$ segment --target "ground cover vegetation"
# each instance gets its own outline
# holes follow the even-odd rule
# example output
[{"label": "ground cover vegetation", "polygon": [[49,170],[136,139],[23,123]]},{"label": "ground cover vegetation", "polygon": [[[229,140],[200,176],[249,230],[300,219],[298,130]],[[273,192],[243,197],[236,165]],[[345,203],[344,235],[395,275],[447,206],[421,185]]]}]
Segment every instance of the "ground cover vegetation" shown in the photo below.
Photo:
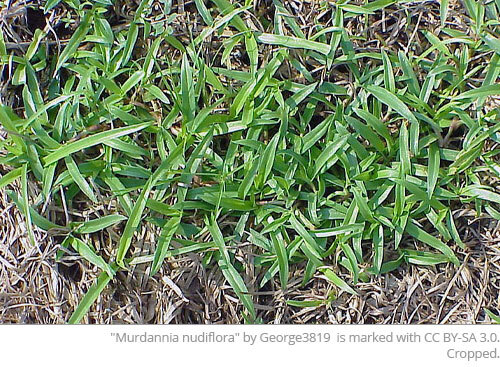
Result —
[{"label": "ground cover vegetation", "polygon": [[[500,195],[495,185],[500,174],[500,119],[494,96],[500,95],[500,61],[499,2],[465,0],[458,5],[448,1],[316,1],[313,14],[310,2],[201,0],[183,2],[142,0],[134,4],[127,23],[116,22],[117,6],[114,1],[49,0],[36,10],[43,15],[66,11],[60,22],[69,35],[60,41],[58,31],[42,25],[33,30],[30,42],[13,42],[7,26],[0,35],[0,63],[8,82],[0,110],[0,164],[7,168],[0,178],[0,185],[24,215],[28,237],[34,246],[36,227],[59,239],[58,261],[76,254],[102,271],[67,321],[78,323],[117,273],[132,272],[140,265],[153,278],[163,268],[165,259],[196,253],[205,268],[220,271],[237,299],[242,322],[263,322],[258,293],[279,288],[290,307],[320,307],[330,305],[341,293],[357,294],[357,284],[413,263],[421,266],[462,265],[456,253],[467,248],[461,236],[465,208],[476,217],[500,218]],[[324,278],[333,286],[325,299],[286,298],[288,287],[310,287],[315,276]],[[175,20],[182,9],[194,17],[183,30]],[[413,11],[428,6],[428,16],[438,20],[432,25]],[[456,24],[452,10],[459,6],[465,22]],[[145,230],[154,238],[144,247]],[[413,22],[419,24],[410,32],[405,28]],[[19,191],[10,187],[19,182]]]}]

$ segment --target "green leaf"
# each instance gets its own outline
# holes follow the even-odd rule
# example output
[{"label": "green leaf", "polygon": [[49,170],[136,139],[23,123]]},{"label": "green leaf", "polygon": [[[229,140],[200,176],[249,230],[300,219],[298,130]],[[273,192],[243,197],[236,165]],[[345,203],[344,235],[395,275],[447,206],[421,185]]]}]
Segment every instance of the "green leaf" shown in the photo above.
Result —
[{"label": "green leaf", "polygon": [[214,22],[212,17],[203,0],[195,0],[195,4],[199,13],[204,21],[208,26],[212,26],[213,22]]},{"label": "green leaf", "polygon": [[493,323],[500,324],[500,316],[494,314],[491,310],[487,309],[485,309],[485,313],[495,322]]},{"label": "green leaf", "polygon": [[76,226],[75,229],[75,233],[83,234],[90,233],[94,233],[106,228],[114,225],[128,218],[118,214],[112,214],[103,217],[91,220],[81,223],[72,223]]},{"label": "green leaf", "polygon": [[314,166],[314,172],[313,176],[317,176],[317,175],[337,153],[341,149],[346,145],[349,136],[344,135],[337,136],[329,143],[316,160]]},{"label": "green leaf", "polygon": [[125,94],[131,89],[141,82],[145,75],[144,71],[140,70],[139,70],[130,76],[130,78],[122,85],[121,90],[123,94]]},{"label": "green leaf", "polygon": [[383,153],[386,147],[382,141],[375,133],[372,129],[358,120],[354,118],[349,116],[345,116],[346,121],[356,130],[356,132],[369,142],[372,146],[376,148],[379,152]]},{"label": "green leaf", "polygon": [[375,219],[372,211],[368,205],[368,200],[364,197],[362,191],[358,188],[353,186],[352,191],[356,203],[362,216],[367,220],[371,222],[375,222]]},{"label": "green leaf", "polygon": [[256,184],[256,188],[260,190],[266,182],[268,177],[272,170],[275,159],[277,146],[280,138],[277,133],[271,140],[262,154],[255,182]]},{"label": "green leaf", "polygon": [[460,262],[450,247],[445,244],[438,239],[430,235],[414,224],[410,220],[406,226],[406,232],[413,237],[422,242],[442,252],[447,257],[449,261],[458,266],[460,265]]},{"label": "green leaf", "polygon": [[323,137],[326,132],[331,125],[334,119],[334,115],[330,115],[302,138],[303,145],[302,146],[301,153],[303,154],[306,152]]},{"label": "green leaf", "polygon": [[155,275],[159,270],[163,262],[166,257],[169,247],[171,241],[180,224],[181,216],[180,215],[170,218],[161,231],[160,235],[155,252],[153,262],[151,266],[150,275],[151,276]]},{"label": "green leaf", "polygon": [[265,44],[276,45],[285,47],[290,48],[295,48],[311,50],[316,51],[324,55],[328,55],[330,51],[330,46],[326,44],[321,43],[298,38],[289,36],[277,35],[266,33],[262,33],[257,35],[256,39],[260,42]]},{"label": "green leaf", "polygon": [[70,175],[75,183],[77,184],[80,189],[92,202],[97,203],[98,201],[92,189],[79,170],[78,167],[72,157],[68,155],[64,158],[66,166]]},{"label": "green leaf", "polygon": [[320,300],[305,300],[301,301],[297,300],[287,300],[286,303],[290,306],[303,308],[308,307],[318,307],[324,304],[324,301]]},{"label": "green leaf", "polygon": [[409,90],[412,93],[416,96],[419,96],[420,92],[420,89],[417,77],[408,59],[403,51],[399,51],[398,56],[403,73],[405,78],[406,78]]},{"label": "green leaf", "polygon": [[23,171],[23,167],[21,167],[11,171],[0,178],[0,189],[1,189],[9,184],[13,182],[22,175]]},{"label": "green leaf", "polygon": [[328,268],[320,268],[319,270],[324,274],[326,278],[330,281],[336,286],[342,290],[348,293],[353,295],[357,295],[357,292],[353,289],[343,280],[330,269]]},{"label": "green leaf", "polygon": [[293,213],[290,217],[290,223],[293,228],[299,235],[303,240],[304,247],[303,248],[307,257],[308,253],[310,260],[319,264],[320,264],[321,254],[320,256],[321,250],[318,244],[314,239],[307,231],[304,227],[297,219]]},{"label": "green leaf", "polygon": [[482,86],[478,88],[472,89],[462,93],[455,97],[453,98],[456,99],[470,99],[474,100],[479,98],[486,97],[493,95],[500,95],[500,84],[492,84],[494,85],[490,85]]},{"label": "green leaf", "polygon": [[47,1],[44,8],[44,12],[46,13],[53,8],[59,4],[61,0],[47,0]]},{"label": "green leaf", "polygon": [[184,144],[180,144],[174,149],[170,153],[166,160],[164,160],[154,173],[148,180],[142,190],[134,206],[130,216],[124,228],[117,252],[116,261],[119,266],[124,267],[125,265],[124,260],[131,243],[134,234],[141,221],[143,212],[145,208],[149,194],[158,181],[167,170],[171,169],[187,147],[185,145],[189,146],[189,140]]},{"label": "green leaf", "polygon": [[276,253],[278,263],[280,278],[281,288],[284,292],[286,290],[288,281],[289,273],[288,255],[284,243],[284,241],[279,239],[274,233],[270,233],[270,235],[275,253]]},{"label": "green leaf", "polygon": [[70,324],[78,324],[88,311],[93,303],[96,301],[99,296],[111,279],[107,272],[102,272],[99,276],[95,284],[91,286],[71,316],[68,322]]},{"label": "green leaf", "polygon": [[446,20],[448,13],[449,4],[449,0],[441,0],[440,5],[440,25],[442,29],[445,25]]},{"label": "green leaf", "polygon": [[438,178],[439,174],[440,162],[440,157],[439,148],[437,143],[432,143],[429,147],[428,170],[427,191],[429,199],[431,198],[434,192]]},{"label": "green leaf", "polygon": [[100,256],[95,253],[93,249],[80,239],[73,237],[71,240],[71,245],[83,258],[107,273],[110,278],[113,278],[115,274],[115,270]]},{"label": "green leaf", "polygon": [[371,93],[379,100],[383,103],[390,107],[412,123],[418,123],[418,121],[411,111],[408,108],[396,95],[386,90],[381,87],[373,85],[369,85],[364,88]]},{"label": "green leaf", "polygon": [[376,274],[380,274],[384,255],[384,236],[383,227],[380,223],[373,232],[373,247],[374,251],[373,266]]},{"label": "green leaf", "polygon": [[28,167],[26,163],[20,168],[22,169],[21,174],[21,196],[23,204],[23,215],[24,213],[27,228],[28,236],[30,243],[34,246],[36,246],[36,241],[34,236],[32,220],[29,202],[28,189],[28,181],[27,177],[28,173]]},{"label": "green leaf", "polygon": [[[53,229],[63,230],[67,230],[67,228],[53,223],[48,220],[42,216],[33,208],[29,206],[29,214],[33,223],[38,227],[46,231]],[[6,190],[7,195],[13,200],[18,207],[22,213],[25,213],[26,207],[24,200],[21,200],[14,191]]]},{"label": "green leaf", "polygon": [[185,121],[192,121],[194,117],[195,109],[195,99],[193,77],[192,70],[187,57],[187,54],[184,54],[182,59],[181,70],[181,110]]},{"label": "green leaf", "polygon": [[146,128],[152,124],[151,122],[147,122],[139,124],[110,130],[95,134],[62,146],[45,157],[44,161],[46,166],[58,161],[60,159],[74,153],[119,137],[131,134]]},{"label": "green leaf", "polygon": [[240,300],[248,311],[253,319],[256,317],[254,305],[251,297],[248,293],[248,290],[243,280],[232,264],[229,255],[225,242],[218,226],[213,217],[207,220],[207,226],[214,241],[219,250],[221,257],[219,261],[219,266],[220,266],[224,276],[231,286]]},{"label": "green leaf", "polygon": [[499,204],[500,204],[500,194],[491,191],[484,187],[483,187],[476,185],[470,185],[462,189],[461,194],[462,195],[463,195],[480,199],[485,200]]},{"label": "green leaf", "polygon": [[342,234],[354,233],[362,231],[365,226],[361,223],[352,223],[354,224],[349,224],[337,226],[333,228],[324,228],[312,231],[315,237],[320,238],[330,237],[335,236]]},{"label": "green leaf", "polygon": [[500,40],[497,38],[489,34],[485,34],[484,36],[484,40],[487,45],[498,54],[500,55]]},{"label": "green leaf", "polygon": [[54,76],[68,59],[74,55],[81,43],[84,39],[90,29],[90,25],[93,19],[94,15],[94,9],[83,12],[84,16],[76,30],[70,39],[57,59],[57,62],[54,71]]},{"label": "green leaf", "polygon": [[385,51],[386,50],[382,50],[382,56],[384,71],[384,83],[385,87],[389,92],[393,93],[397,92],[396,91],[394,72],[391,61],[390,61],[389,57]]}]

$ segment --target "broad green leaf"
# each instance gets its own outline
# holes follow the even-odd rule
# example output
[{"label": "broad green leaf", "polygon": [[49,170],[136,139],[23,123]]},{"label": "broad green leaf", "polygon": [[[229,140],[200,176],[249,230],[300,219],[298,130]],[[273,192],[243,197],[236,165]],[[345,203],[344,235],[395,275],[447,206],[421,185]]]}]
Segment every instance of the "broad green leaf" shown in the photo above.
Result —
[{"label": "broad green leaf", "polygon": [[46,166],[58,161],[60,159],[74,153],[119,137],[131,134],[146,128],[151,125],[151,122],[147,122],[139,124],[110,130],[95,134],[62,146],[45,157],[44,161]]},{"label": "broad green leaf", "polygon": [[289,48],[295,48],[311,50],[316,51],[324,55],[328,55],[330,51],[330,46],[326,44],[321,43],[298,38],[289,36],[277,35],[266,33],[262,33],[257,35],[256,39],[261,43],[281,46]]},{"label": "broad green leaf", "polygon": [[114,225],[128,218],[118,214],[112,214],[103,217],[91,220],[81,223],[72,223],[75,227],[75,233],[84,234],[97,232],[101,230]]}]

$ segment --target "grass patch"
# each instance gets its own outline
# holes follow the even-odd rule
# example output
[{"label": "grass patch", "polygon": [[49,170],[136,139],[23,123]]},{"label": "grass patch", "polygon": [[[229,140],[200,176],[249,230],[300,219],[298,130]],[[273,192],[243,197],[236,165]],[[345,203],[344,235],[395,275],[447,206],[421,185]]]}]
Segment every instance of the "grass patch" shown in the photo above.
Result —
[{"label": "grass patch", "polygon": [[[381,51],[358,46],[367,40],[352,31],[352,24],[369,24],[406,1],[340,2],[319,4],[329,21],[316,24],[306,36],[284,3],[277,1],[261,16],[252,2],[195,1],[195,12],[205,25],[197,34],[177,35],[172,24],[175,14],[168,1],[160,12],[143,0],[125,28],[115,32],[107,17],[110,5],[105,1],[81,3],[77,1],[62,2],[81,18],[78,26],[59,54],[48,41],[49,33],[39,29],[24,53],[10,51],[0,37],[0,59],[3,66],[13,65],[10,86],[18,89],[23,117],[7,105],[0,106],[0,123],[7,136],[0,143],[0,163],[13,169],[0,178],[0,189],[21,178],[21,194],[8,192],[25,216],[31,242],[33,226],[66,233],[62,246],[71,248],[103,271],[69,321],[77,324],[117,271],[129,271],[132,265],[151,262],[150,275],[156,275],[165,258],[196,251],[207,267],[218,266],[244,307],[243,316],[247,322],[260,322],[251,293],[275,281],[285,294],[293,271],[299,270],[304,288],[314,276],[323,276],[341,292],[356,294],[356,282],[394,270],[404,263],[432,266],[441,263],[461,264],[454,250],[463,246],[453,212],[463,206],[499,219],[500,194],[488,182],[500,173],[497,161],[500,124],[498,108],[489,108],[491,96],[500,95],[500,39],[498,31],[498,2],[464,1],[469,23],[466,33],[447,23],[448,1],[435,9],[441,17],[441,28],[433,33],[423,29],[416,34],[422,53],[406,52],[387,46]],[[85,235],[113,228],[120,236],[111,257],[95,249]],[[144,254],[135,244],[146,224],[159,232],[154,252]],[[73,211],[92,211],[94,219],[81,223],[68,214],[67,206]],[[286,300],[293,307],[329,305],[335,295],[326,302]],[[47,204],[65,209],[66,216],[51,213]],[[40,189],[30,196],[28,180]],[[207,46],[210,41],[221,43],[215,52]],[[247,279],[248,269],[255,269],[256,279]],[[63,5],[49,0],[45,9]]]}]

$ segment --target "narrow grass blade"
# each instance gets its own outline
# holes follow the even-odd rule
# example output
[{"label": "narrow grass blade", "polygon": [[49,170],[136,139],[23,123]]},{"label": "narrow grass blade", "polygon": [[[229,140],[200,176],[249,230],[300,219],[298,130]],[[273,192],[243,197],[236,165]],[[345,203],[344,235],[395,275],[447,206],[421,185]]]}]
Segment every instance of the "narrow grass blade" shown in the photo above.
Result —
[{"label": "narrow grass blade", "polygon": [[102,272],[99,276],[95,284],[91,286],[74,311],[70,318],[68,322],[70,324],[78,324],[82,319],[88,311],[92,305],[97,299],[108,283],[110,282],[111,278],[106,272]]},{"label": "narrow grass blade", "polygon": [[255,183],[257,189],[262,188],[272,170],[275,161],[276,151],[279,140],[279,136],[277,133],[266,148],[259,163],[259,168],[257,174]]},{"label": "narrow grass blade", "polygon": [[194,90],[193,75],[191,67],[188,60],[187,54],[184,54],[182,59],[181,70],[181,110],[185,121],[192,121],[194,117],[195,109],[195,97]]},{"label": "narrow grass blade", "polygon": [[467,91],[462,93],[455,97],[453,98],[456,99],[470,99],[474,100],[480,98],[486,97],[494,95],[500,95],[500,84],[494,84],[492,85],[488,85],[473,89]]},{"label": "narrow grass blade", "polygon": [[288,281],[289,273],[289,268],[287,251],[283,241],[278,239],[274,233],[269,233],[272,241],[273,247],[277,257],[280,278],[281,288],[283,291],[286,290]]},{"label": "narrow grass blade", "polygon": [[65,156],[64,160],[69,173],[74,181],[80,189],[92,202],[97,203],[98,200],[89,184],[80,172],[75,162],[71,156]]},{"label": "narrow grass blade", "polygon": [[290,217],[290,224],[299,235],[304,241],[305,248],[307,249],[307,254],[314,256],[309,260],[318,262],[321,258],[321,250],[318,244],[314,239],[307,231],[303,225],[298,221],[293,213]]},{"label": "narrow grass blade", "polygon": [[213,22],[214,22],[209,10],[207,8],[203,0],[195,0],[195,4],[199,13],[204,21],[208,26],[212,26]]},{"label": "narrow grass blade", "polygon": [[407,80],[409,90],[413,95],[418,96],[420,95],[420,89],[417,77],[409,61],[404,52],[398,51],[398,56],[402,70],[404,75]]},{"label": "narrow grass blade", "polygon": [[439,174],[440,162],[440,157],[439,148],[437,143],[432,143],[429,148],[428,169],[427,191],[429,199],[432,197],[438,178]]},{"label": "narrow grass blade", "polygon": [[30,242],[33,246],[36,246],[35,236],[34,235],[33,226],[30,209],[28,191],[28,182],[27,178],[28,172],[28,168],[27,164],[22,165],[21,178],[21,196],[23,204],[23,209],[24,207],[23,213],[25,217],[26,224],[28,235]]},{"label": "narrow grass blade", "polygon": [[170,218],[161,231],[160,235],[155,252],[153,261],[150,272],[150,276],[154,276],[159,270],[168,252],[170,243],[172,239],[180,224],[181,216],[180,215]]},{"label": "narrow grass blade", "polygon": [[314,166],[314,170],[313,177],[317,176],[318,174],[337,153],[341,149],[346,145],[349,136],[345,135],[339,135],[332,140],[322,152],[316,160]]},{"label": "narrow grass blade", "polygon": [[[65,231],[69,230],[67,228],[53,223],[48,220],[42,216],[35,210],[31,207],[29,207],[29,214],[33,223],[36,226],[46,231],[48,231],[52,229],[56,229]],[[6,190],[7,195],[11,198],[18,207],[22,213],[25,213],[26,206],[23,200],[17,196],[15,192],[10,190]]]},{"label": "narrow grass blade", "polygon": [[390,92],[395,94],[396,90],[394,72],[391,61],[390,61],[389,57],[385,51],[386,50],[382,50],[382,56],[384,71],[384,82],[385,88]]},{"label": "narrow grass blade", "polygon": [[487,309],[485,309],[485,313],[495,322],[493,323],[500,324],[500,316],[494,314],[491,310]]},{"label": "narrow grass blade", "polygon": [[225,277],[253,319],[255,319],[256,315],[254,305],[251,297],[248,293],[248,290],[239,273],[235,269],[232,264],[230,258],[225,242],[218,226],[213,217],[207,220],[207,226],[218,249],[221,256],[219,261],[219,265]]},{"label": "narrow grass blade", "polygon": [[323,137],[326,132],[331,125],[335,115],[331,115],[313,129],[303,137],[302,141],[303,141],[301,152],[303,154],[306,152]]},{"label": "narrow grass blade", "polygon": [[383,261],[384,253],[384,238],[383,227],[380,223],[373,232],[373,248],[374,250],[373,267],[376,274],[380,274]]},{"label": "narrow grass blade", "polygon": [[[135,204],[123,231],[122,237],[120,239],[119,247],[117,251],[116,260],[117,264],[122,267],[125,267],[124,259],[132,241],[133,236],[142,219],[143,212],[146,206],[147,200],[151,191],[161,177],[167,170],[171,169],[187,147],[184,144],[179,144],[162,163],[148,180],[146,184],[143,188]],[[187,141],[186,144],[188,146],[191,142]]]},{"label": "narrow grass blade", "polygon": [[86,11],[84,16],[76,30],[73,34],[69,41],[61,53],[57,61],[54,71],[54,76],[62,66],[75,52],[89,31],[90,27],[94,14],[94,10],[93,9],[89,11]]},{"label": "narrow grass blade", "polygon": [[476,198],[500,204],[500,194],[494,192],[489,190],[486,188],[475,185],[469,185],[462,189],[461,194],[462,195]]},{"label": "narrow grass blade", "polygon": [[440,25],[442,29],[445,25],[446,19],[448,14],[449,4],[449,0],[441,0],[440,5]]}]

